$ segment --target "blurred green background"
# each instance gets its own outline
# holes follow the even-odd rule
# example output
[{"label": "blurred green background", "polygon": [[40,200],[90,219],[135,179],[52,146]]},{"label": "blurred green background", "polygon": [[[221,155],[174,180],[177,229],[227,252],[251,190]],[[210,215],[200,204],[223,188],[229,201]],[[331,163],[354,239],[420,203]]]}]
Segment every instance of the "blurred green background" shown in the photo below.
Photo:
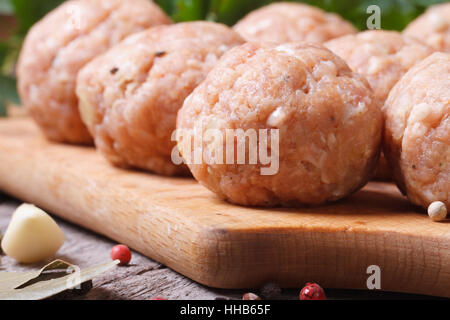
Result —
[{"label": "blurred green background", "polygon": [[[65,0],[0,0],[0,116],[6,115],[6,105],[10,103],[21,104],[16,91],[16,84],[14,72],[15,64],[23,39],[31,26],[48,12]],[[402,30],[409,22],[424,11],[428,6],[438,3],[448,2],[448,0],[306,0],[297,2],[302,2],[317,6],[328,11],[336,12],[351,22],[361,30],[365,29],[368,16],[366,10],[369,5],[378,5],[381,9],[381,25],[382,29]],[[206,19],[221,22],[232,25],[247,13],[259,7],[275,1],[267,0],[154,0],[176,21],[185,21]]]}]

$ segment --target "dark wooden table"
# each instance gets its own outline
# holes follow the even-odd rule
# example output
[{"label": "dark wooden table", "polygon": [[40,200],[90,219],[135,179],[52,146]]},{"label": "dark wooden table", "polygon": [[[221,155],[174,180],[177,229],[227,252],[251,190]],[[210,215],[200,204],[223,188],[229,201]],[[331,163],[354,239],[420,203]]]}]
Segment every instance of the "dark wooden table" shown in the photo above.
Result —
[{"label": "dark wooden table", "polygon": [[[212,300],[218,297],[224,297],[232,299],[241,299],[243,293],[251,291],[258,293],[258,289],[246,290],[222,290],[205,287],[134,251],[130,266],[118,267],[94,279],[92,289],[83,295],[75,296],[62,295],[57,298],[84,299],[150,299],[156,296],[160,296],[170,299],[201,299]],[[111,247],[116,243],[106,238],[59,219],[54,218],[66,235],[66,241],[55,257],[77,265],[82,268],[101,263],[110,259],[109,254]],[[327,289],[326,294],[329,299],[427,299],[432,297],[375,291],[346,290]],[[22,202],[0,193],[0,229],[3,235],[13,212]],[[15,260],[3,254],[1,258],[0,271],[27,271],[37,269],[43,266],[46,262],[33,265],[18,264]],[[298,299],[298,289],[284,289],[278,299]]]}]

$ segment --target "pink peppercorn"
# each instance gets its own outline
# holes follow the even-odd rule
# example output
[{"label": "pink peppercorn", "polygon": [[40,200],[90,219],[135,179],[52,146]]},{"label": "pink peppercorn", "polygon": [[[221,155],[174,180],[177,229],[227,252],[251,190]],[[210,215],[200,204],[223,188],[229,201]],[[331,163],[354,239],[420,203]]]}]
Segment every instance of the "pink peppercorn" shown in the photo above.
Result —
[{"label": "pink peppercorn", "polygon": [[131,252],[127,246],[121,244],[117,245],[116,245],[112,248],[110,253],[111,259],[116,260],[120,260],[120,261],[119,265],[123,266],[128,264],[130,262],[131,258]]},{"label": "pink peppercorn", "polygon": [[304,287],[300,292],[299,297],[300,300],[325,300],[326,298],[324,291],[322,287],[315,283],[307,283]]}]

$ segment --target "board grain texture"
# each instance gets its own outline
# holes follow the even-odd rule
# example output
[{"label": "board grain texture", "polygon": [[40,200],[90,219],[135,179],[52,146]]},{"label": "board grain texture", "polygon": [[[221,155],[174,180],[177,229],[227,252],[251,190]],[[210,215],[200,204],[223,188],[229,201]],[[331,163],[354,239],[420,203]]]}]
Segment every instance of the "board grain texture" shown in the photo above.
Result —
[{"label": "board grain texture", "polygon": [[126,244],[149,257],[202,284],[219,288],[240,288],[257,287],[269,281],[278,282],[281,286],[299,288],[307,281],[315,281],[328,288],[366,288],[367,266],[378,265],[381,269],[381,285],[383,290],[450,297],[450,224],[448,220],[440,223],[430,221],[424,211],[409,204],[393,185],[385,183],[372,183],[345,200],[330,205],[313,208],[286,208],[264,209],[234,206],[216,198],[213,194],[190,178],[168,178],[141,172],[123,170],[112,167],[92,148],[53,144],[46,141],[29,119],[0,120],[0,190],[50,211],[69,221]]}]

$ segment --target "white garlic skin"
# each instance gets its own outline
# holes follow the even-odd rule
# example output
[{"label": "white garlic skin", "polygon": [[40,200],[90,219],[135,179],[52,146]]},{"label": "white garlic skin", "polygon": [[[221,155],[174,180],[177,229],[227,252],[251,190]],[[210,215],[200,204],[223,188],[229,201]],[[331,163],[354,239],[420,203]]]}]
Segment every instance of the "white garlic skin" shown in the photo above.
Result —
[{"label": "white garlic skin", "polygon": [[64,234],[60,228],[56,223],[47,213],[33,205],[29,204],[23,204],[17,208],[12,217],[1,243],[1,247],[6,254],[21,263],[35,263],[46,259],[54,255],[66,240]]}]

